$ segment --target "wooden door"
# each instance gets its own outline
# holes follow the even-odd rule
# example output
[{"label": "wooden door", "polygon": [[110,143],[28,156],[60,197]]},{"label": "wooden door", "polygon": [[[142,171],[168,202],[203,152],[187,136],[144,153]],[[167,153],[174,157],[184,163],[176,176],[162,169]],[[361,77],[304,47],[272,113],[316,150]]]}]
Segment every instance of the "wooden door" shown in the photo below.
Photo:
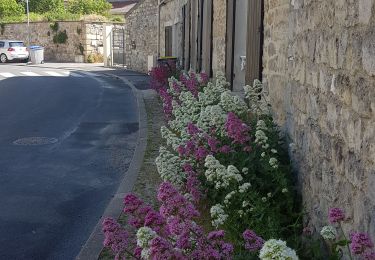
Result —
[{"label": "wooden door", "polygon": [[247,34],[246,67],[246,84],[252,85],[255,79],[261,79],[262,67],[263,27],[263,12],[264,12],[262,0],[250,0],[248,6],[248,21]]}]

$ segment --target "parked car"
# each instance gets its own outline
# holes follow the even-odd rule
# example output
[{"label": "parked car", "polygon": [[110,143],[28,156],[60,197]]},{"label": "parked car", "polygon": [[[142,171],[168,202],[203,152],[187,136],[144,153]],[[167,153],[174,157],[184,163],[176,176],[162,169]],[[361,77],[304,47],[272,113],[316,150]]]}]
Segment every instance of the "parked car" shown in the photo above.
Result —
[{"label": "parked car", "polygon": [[10,40],[0,40],[0,62],[2,63],[6,63],[7,61],[16,60],[27,61],[29,57],[29,52],[27,48],[22,41]]}]

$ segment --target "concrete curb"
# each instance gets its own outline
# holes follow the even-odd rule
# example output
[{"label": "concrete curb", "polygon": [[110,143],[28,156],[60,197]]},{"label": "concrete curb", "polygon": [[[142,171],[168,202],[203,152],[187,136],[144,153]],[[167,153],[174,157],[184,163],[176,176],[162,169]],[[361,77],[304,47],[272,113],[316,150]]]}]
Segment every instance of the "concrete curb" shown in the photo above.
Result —
[{"label": "concrete curb", "polygon": [[78,260],[93,260],[98,258],[103,248],[103,244],[104,236],[101,230],[104,218],[109,217],[116,219],[118,219],[121,214],[123,207],[123,199],[126,194],[131,192],[136,181],[138,173],[142,165],[147,144],[147,117],[143,95],[131,82],[124,78],[119,77],[108,72],[112,76],[123,81],[126,85],[130,86],[137,101],[139,124],[138,139],[132,160],[129,167],[114,196],[105,210],[102,217],[98,222],[90,236],[75,259]]}]

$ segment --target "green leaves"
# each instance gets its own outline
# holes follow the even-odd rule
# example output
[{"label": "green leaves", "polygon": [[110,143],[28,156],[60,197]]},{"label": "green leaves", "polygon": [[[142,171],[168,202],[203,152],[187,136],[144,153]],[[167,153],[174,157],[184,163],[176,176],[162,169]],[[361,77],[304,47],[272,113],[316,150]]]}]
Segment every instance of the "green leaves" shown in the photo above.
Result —
[{"label": "green leaves", "polygon": [[18,4],[16,0],[1,0],[0,3],[0,17],[2,18],[8,16],[22,15],[25,11],[25,10],[22,5]]},{"label": "green leaves", "polygon": [[110,4],[105,0],[71,0],[68,5],[68,10],[72,13],[84,15],[86,14],[90,14],[107,15],[109,11],[111,8],[111,4]]}]

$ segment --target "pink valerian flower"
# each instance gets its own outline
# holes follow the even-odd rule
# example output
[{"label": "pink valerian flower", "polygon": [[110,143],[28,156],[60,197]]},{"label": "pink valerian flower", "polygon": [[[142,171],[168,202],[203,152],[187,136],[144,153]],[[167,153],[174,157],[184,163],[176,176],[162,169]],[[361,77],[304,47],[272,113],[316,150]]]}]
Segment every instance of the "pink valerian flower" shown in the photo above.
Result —
[{"label": "pink valerian flower", "polygon": [[167,182],[163,182],[160,186],[158,192],[158,196],[157,194],[158,199],[162,204],[159,210],[161,215],[165,218],[169,217],[174,216],[181,218],[185,220],[194,218],[199,216],[199,214],[192,203],[187,200],[183,195],[181,195],[173,185]]},{"label": "pink valerian flower", "polygon": [[225,145],[221,147],[219,151],[221,152],[219,153],[227,154],[231,152],[232,150],[232,149],[229,145]]},{"label": "pink valerian flower", "polygon": [[197,176],[197,174],[193,169],[192,165],[188,163],[185,163],[182,167],[187,176],[185,187],[186,192],[192,195],[194,202],[197,203],[200,199],[202,197],[201,188],[200,182]]},{"label": "pink valerian flower", "polygon": [[172,87],[175,91],[175,92],[179,94],[182,90],[180,85],[179,85],[177,81],[175,81],[172,83]]},{"label": "pink valerian flower", "polygon": [[182,157],[186,155],[186,150],[184,146],[182,145],[181,145],[177,147],[177,152],[178,152],[180,157]]},{"label": "pink valerian flower", "polygon": [[176,250],[173,246],[168,240],[161,237],[157,236],[150,241],[150,253],[151,259],[155,260],[164,259],[173,259],[180,260],[189,259],[183,255],[180,251]]},{"label": "pink valerian flower", "polygon": [[194,140],[190,140],[188,141],[187,142],[185,148],[185,155],[190,155],[195,153],[196,149],[196,145]]},{"label": "pink valerian flower", "polygon": [[124,207],[124,212],[127,213],[134,213],[138,208],[144,204],[138,197],[133,194],[129,194],[125,196],[124,201],[125,209]]},{"label": "pink valerian flower", "polygon": [[154,231],[159,233],[164,225],[165,225],[165,221],[163,217],[159,214],[161,213],[152,210],[148,212],[145,218],[144,225],[149,227],[153,229]]},{"label": "pink valerian flower", "polygon": [[188,175],[186,185],[186,189],[188,193],[192,195],[193,198],[195,203],[199,202],[200,198],[201,200],[202,194],[200,189],[200,185],[201,183],[199,180],[197,176],[197,174],[189,172]]},{"label": "pink valerian flower", "polygon": [[228,137],[230,137],[233,141],[233,143],[242,144],[244,144],[250,140],[250,135],[249,137],[248,131],[251,129],[245,123],[232,112],[229,112],[227,118],[225,125],[225,129],[227,133]]},{"label": "pink valerian flower", "polygon": [[199,128],[194,124],[190,122],[189,122],[187,126],[187,131],[189,135],[193,136],[201,132]]},{"label": "pink valerian flower", "polygon": [[103,244],[105,247],[109,248],[117,255],[121,254],[127,248],[128,244],[129,235],[128,234],[117,222],[117,221],[112,218],[105,218],[102,224],[102,230],[104,234],[105,238]]},{"label": "pink valerian flower", "polygon": [[224,230],[215,230],[217,231],[213,231],[208,234],[207,237],[208,240],[219,239],[223,239],[225,235],[225,234]]},{"label": "pink valerian flower", "polygon": [[330,223],[337,223],[343,221],[345,219],[345,215],[343,210],[340,208],[331,208],[329,211],[329,219]]},{"label": "pink valerian flower", "polygon": [[207,243],[204,249],[205,255],[205,259],[231,259],[231,256],[233,252],[233,245],[229,243],[227,243],[223,240],[224,238],[225,232],[222,230],[217,230],[219,231],[214,231],[210,232],[207,236]]},{"label": "pink valerian flower", "polygon": [[158,92],[161,90],[159,89],[167,88],[168,84],[168,78],[169,78],[171,73],[169,69],[165,66],[161,66],[159,67],[155,67],[150,71],[150,75],[151,79],[150,82],[151,88],[157,91]]},{"label": "pink valerian flower", "polygon": [[163,110],[166,117],[168,119],[172,118],[173,106],[173,97],[168,93],[167,89],[160,89],[159,92],[160,97],[162,98],[163,104]]},{"label": "pink valerian flower", "polygon": [[136,228],[139,228],[143,226],[148,226],[157,232],[160,230],[160,226],[162,225],[163,221],[159,213],[152,209],[152,207],[146,204],[136,196],[132,194],[125,195],[124,202],[125,206],[123,211],[129,215],[128,224]]},{"label": "pink valerian flower", "polygon": [[138,258],[142,258],[141,257],[142,248],[138,246],[134,249],[133,254],[134,256]]},{"label": "pink valerian flower", "polygon": [[198,161],[201,161],[205,159],[209,153],[207,149],[203,146],[199,146],[196,150],[195,152],[195,156]]},{"label": "pink valerian flower", "polygon": [[350,234],[350,238],[351,242],[350,243],[350,248],[353,253],[358,255],[362,254],[368,249],[373,248],[374,245],[373,244],[368,234],[364,233],[356,232],[354,232]]},{"label": "pink valerian flower", "polygon": [[368,251],[369,252],[366,252],[363,254],[363,258],[366,260],[375,260],[375,251]]},{"label": "pink valerian flower", "polygon": [[207,139],[207,143],[210,148],[211,152],[215,153],[219,150],[218,146],[220,143],[220,141],[213,137],[208,137]]},{"label": "pink valerian flower", "polygon": [[203,72],[201,72],[198,76],[198,81],[200,85],[206,85],[208,82],[209,81],[209,77],[207,73]]},{"label": "pink valerian flower", "polygon": [[255,231],[249,230],[245,230],[243,233],[243,237],[245,241],[245,249],[249,250],[251,252],[256,252],[260,250],[263,246],[264,242],[265,241],[254,232]]}]

